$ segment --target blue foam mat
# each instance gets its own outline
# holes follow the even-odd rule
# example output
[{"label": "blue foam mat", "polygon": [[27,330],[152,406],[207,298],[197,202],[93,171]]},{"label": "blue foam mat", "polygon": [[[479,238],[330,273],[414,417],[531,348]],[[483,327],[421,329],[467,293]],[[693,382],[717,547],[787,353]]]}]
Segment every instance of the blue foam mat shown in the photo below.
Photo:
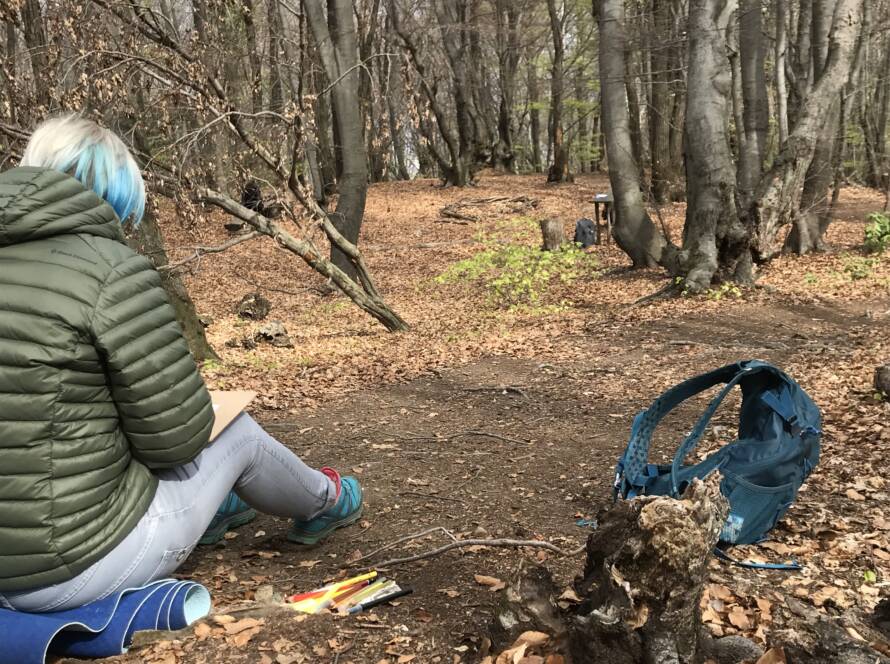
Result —
[{"label": "blue foam mat", "polygon": [[155,582],[144,587],[126,591],[75,609],[50,613],[24,613],[0,608],[0,664],[44,664],[48,654],[84,658],[100,658],[125,653],[135,632],[146,630],[179,630],[210,613],[210,596],[206,588],[196,583],[169,579]]}]

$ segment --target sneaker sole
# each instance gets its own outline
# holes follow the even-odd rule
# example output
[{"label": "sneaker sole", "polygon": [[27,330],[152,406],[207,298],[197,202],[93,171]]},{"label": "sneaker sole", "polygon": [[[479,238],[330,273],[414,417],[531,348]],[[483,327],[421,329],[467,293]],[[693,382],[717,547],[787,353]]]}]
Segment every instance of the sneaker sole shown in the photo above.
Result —
[{"label": "sneaker sole", "polygon": [[334,522],[323,530],[316,532],[310,533],[303,531],[296,532],[292,530],[287,533],[287,540],[291,542],[307,545],[312,545],[317,543],[338,529],[344,527],[351,525],[358,521],[361,517],[363,513],[363,504],[357,511],[357,512],[342,520]]},{"label": "sneaker sole", "polygon": [[228,517],[222,521],[212,530],[207,530],[198,542],[199,545],[206,545],[215,544],[223,540],[227,532],[234,529],[247,524],[257,517],[257,513],[254,509],[247,511]]}]

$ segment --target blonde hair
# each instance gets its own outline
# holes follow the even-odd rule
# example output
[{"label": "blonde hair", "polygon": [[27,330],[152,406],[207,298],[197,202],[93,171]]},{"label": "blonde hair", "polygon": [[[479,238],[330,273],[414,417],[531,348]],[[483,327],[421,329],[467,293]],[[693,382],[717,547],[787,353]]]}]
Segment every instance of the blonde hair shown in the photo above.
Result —
[{"label": "blonde hair", "polygon": [[134,223],[138,224],[144,214],[145,200],[145,188],[139,167],[123,141],[115,134],[92,121],[75,114],[71,114],[46,120],[32,134],[24,152],[21,165],[50,168],[70,174],[110,204],[122,223],[132,215]]}]

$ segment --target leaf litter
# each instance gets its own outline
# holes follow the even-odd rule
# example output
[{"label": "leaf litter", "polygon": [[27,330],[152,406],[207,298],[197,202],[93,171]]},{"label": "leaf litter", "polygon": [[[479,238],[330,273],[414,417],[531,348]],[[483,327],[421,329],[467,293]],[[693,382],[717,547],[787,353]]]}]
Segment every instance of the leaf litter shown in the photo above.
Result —
[{"label": "leaf litter", "polygon": [[[315,551],[302,553],[282,541],[283,523],[263,517],[262,528],[193,554],[182,572],[208,585],[221,614],[199,624],[185,637],[141,647],[120,661],[175,662],[228,661],[229,650],[282,664],[317,661],[316,646],[337,657],[328,641],[335,639],[342,661],[471,661],[486,632],[493,586],[472,582],[480,560],[496,561],[500,584],[526,552],[481,550],[451,554],[398,571],[413,577],[420,590],[408,602],[381,612],[383,630],[282,613],[245,617],[260,586],[272,584],[277,592],[295,592],[342,573],[349,557],[416,530],[418,522],[471,531],[481,522],[492,535],[582,539],[572,515],[590,517],[607,499],[610,476],[634,412],[681,378],[734,359],[760,357],[781,365],[811,393],[824,412],[823,459],[768,543],[733,550],[734,557],[771,562],[797,559],[805,571],[786,575],[733,568],[713,561],[702,601],[702,620],[714,635],[742,634],[770,647],[770,633],[805,620],[810,610],[829,616],[847,616],[852,630],[868,639],[863,620],[890,588],[890,516],[886,512],[888,489],[879,469],[886,467],[890,408],[872,393],[873,367],[890,359],[890,260],[870,262],[869,275],[853,280],[847,268],[860,257],[865,213],[884,204],[881,194],[845,187],[828,239],[833,251],[805,258],[782,256],[758,270],[761,287],[734,297],[678,298],[631,306],[666,283],[661,271],[626,272],[624,256],[612,244],[594,248],[600,275],[582,283],[551,283],[538,305],[506,309],[493,304],[483,283],[437,284],[435,278],[453,264],[479,253],[487,239],[533,246],[540,242],[534,225],[523,218],[482,210],[480,221],[468,226],[435,223],[439,209],[462,195],[419,182],[372,185],[361,245],[381,293],[414,326],[407,334],[389,335],[340,296],[321,296],[302,287],[319,283],[316,276],[270,243],[255,241],[206,258],[185,279],[201,313],[212,320],[207,335],[222,359],[203,368],[210,387],[255,389],[261,393],[261,421],[317,466],[343,455],[368,488],[369,509],[360,532],[346,531]],[[483,175],[478,196],[496,196],[523,190],[541,201],[535,215],[562,218],[570,235],[574,219],[591,215],[588,199],[609,186],[603,176],[579,176],[577,184],[548,189],[538,177]],[[292,337],[295,348],[226,348],[226,340],[251,333],[258,324],[237,318],[233,305],[258,284]],[[161,219],[173,261],[194,246],[226,240],[221,217],[213,213],[192,226],[182,226],[166,207]],[[465,387],[520,385],[523,395],[502,391],[450,392],[408,399],[391,391],[390,385],[458,385],[466,374]],[[504,442],[438,438],[472,427],[533,443],[538,458],[509,462],[530,452]],[[456,495],[471,501],[471,515],[461,505],[397,495],[409,478],[426,491],[443,495],[469,479]],[[715,417],[715,433],[703,444],[716,446],[731,439],[735,414]],[[560,663],[546,644],[526,647],[517,661]],[[679,237],[685,206],[675,203],[662,209],[669,231]],[[673,445],[683,425],[669,421],[653,449],[656,455]],[[567,583],[577,571],[578,561],[546,561]],[[778,644],[768,649],[759,664],[785,662]],[[512,514],[518,534],[488,514]],[[468,461],[481,472],[449,475]],[[403,473],[393,485],[382,469]],[[358,388],[367,404],[349,404]],[[512,661],[524,644],[513,644]]]}]

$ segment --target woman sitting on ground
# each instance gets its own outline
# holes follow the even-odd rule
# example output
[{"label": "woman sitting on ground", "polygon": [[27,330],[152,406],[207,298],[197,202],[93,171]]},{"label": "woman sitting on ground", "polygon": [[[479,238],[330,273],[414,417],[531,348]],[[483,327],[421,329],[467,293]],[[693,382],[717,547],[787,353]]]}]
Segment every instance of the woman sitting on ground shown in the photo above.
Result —
[{"label": "woman sitting on ground", "polygon": [[[256,510],[296,520],[287,537],[310,544],[360,517],[363,494],[356,480],[328,468],[313,470],[243,413],[209,445],[208,440],[214,418],[211,402],[152,264],[125,245],[120,223],[140,220],[145,205],[144,184],[136,163],[119,137],[83,118],[70,116],[47,121],[33,133],[20,166],[0,175],[0,606],[33,613],[73,608],[170,575],[189,555],[231,490]],[[245,509],[229,500],[216,520],[226,525],[226,508],[234,516]]]}]

